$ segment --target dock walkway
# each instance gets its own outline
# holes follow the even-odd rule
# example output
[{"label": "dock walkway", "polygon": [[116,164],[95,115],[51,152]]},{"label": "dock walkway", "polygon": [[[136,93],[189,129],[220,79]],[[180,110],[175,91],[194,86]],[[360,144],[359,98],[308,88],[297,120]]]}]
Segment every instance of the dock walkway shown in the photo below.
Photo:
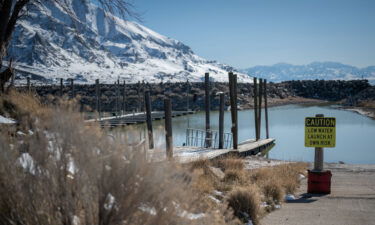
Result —
[{"label": "dock walkway", "polygon": [[[143,123],[147,122],[146,121],[146,113],[142,112],[138,113],[135,113],[117,116],[107,117],[102,118],[98,119],[94,119],[86,120],[87,123],[92,123],[99,122],[101,127],[113,127],[127,125]],[[151,116],[152,120],[160,120],[165,118],[165,115],[163,111],[155,111],[151,113]],[[193,111],[173,111],[172,113],[172,117],[176,117],[196,113]]]},{"label": "dock walkway", "polygon": [[[248,140],[243,142],[238,145],[239,149],[217,149],[197,147],[190,147],[186,146],[180,147],[174,147],[173,152],[173,158],[177,161],[181,163],[186,163],[203,159],[211,159],[223,156],[230,154],[245,155],[253,155],[257,154],[266,150],[274,145],[275,139],[270,138],[268,139],[264,139],[256,141],[252,139],[253,140]],[[148,157],[153,161],[161,161],[166,160],[166,155],[165,151],[155,150],[148,150]]]}]

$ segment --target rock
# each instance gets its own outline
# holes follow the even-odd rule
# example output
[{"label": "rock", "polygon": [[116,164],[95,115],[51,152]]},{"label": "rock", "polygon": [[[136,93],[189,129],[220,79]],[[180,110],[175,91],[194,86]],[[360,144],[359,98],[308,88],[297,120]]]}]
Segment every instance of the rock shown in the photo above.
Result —
[{"label": "rock", "polygon": [[220,168],[209,166],[208,168],[211,173],[216,177],[221,180],[224,179],[225,175],[225,174]]}]

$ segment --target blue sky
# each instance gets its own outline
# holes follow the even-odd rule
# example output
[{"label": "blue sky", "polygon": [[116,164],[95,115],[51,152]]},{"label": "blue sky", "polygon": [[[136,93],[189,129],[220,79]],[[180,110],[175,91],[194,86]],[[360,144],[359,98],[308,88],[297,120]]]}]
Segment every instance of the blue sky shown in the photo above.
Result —
[{"label": "blue sky", "polygon": [[281,62],[296,64],[305,64],[315,61],[336,61],[360,67],[375,65],[375,0],[184,0],[134,0],[135,7],[142,15],[143,20],[142,24],[164,35],[181,41],[191,47],[196,54],[208,59],[215,59],[221,62],[240,68],[244,68],[256,65],[269,65]]}]

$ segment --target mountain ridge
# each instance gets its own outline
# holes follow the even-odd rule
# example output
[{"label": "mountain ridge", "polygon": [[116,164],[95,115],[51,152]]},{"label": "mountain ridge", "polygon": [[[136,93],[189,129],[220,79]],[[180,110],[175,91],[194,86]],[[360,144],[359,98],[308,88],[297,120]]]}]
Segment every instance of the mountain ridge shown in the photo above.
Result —
[{"label": "mountain ridge", "polygon": [[313,80],[317,79],[330,80],[335,80],[368,79],[371,83],[375,84],[375,66],[369,66],[361,68],[345,64],[339,62],[325,61],[321,62],[317,61],[308,64],[302,65],[297,65],[286,63],[278,63],[273,65],[265,66],[255,66],[240,70],[240,71],[256,77],[261,77],[273,82],[280,82],[290,80]]},{"label": "mountain ridge", "polygon": [[29,12],[29,16],[18,23],[9,50],[9,55],[16,60],[15,66],[19,74],[18,78],[29,75],[44,82],[56,83],[59,78],[72,78],[81,83],[92,83],[99,78],[104,83],[112,83],[119,79],[129,82],[145,81],[152,82],[203,81],[204,73],[209,72],[213,81],[227,81],[227,71],[233,71],[237,73],[239,82],[252,82],[246,74],[239,73],[231,66],[204,59],[196,55],[190,47],[179,41],[169,38],[135,22],[125,21],[117,17],[110,15],[105,16],[103,10],[97,6],[89,3],[82,4],[80,0],[68,0],[70,4],[70,15],[53,1],[46,2]]}]

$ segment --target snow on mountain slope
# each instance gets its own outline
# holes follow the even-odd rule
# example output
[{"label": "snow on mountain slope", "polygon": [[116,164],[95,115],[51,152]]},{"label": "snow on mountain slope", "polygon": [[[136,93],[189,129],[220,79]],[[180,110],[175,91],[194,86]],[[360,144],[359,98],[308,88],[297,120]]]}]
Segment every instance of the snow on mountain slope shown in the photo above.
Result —
[{"label": "snow on mountain slope", "polygon": [[352,66],[334,62],[316,62],[306,65],[294,65],[283,63],[276,64],[271,66],[257,66],[242,70],[242,72],[250,74],[257,77],[262,77],[274,82],[277,82],[289,80],[313,80],[317,79],[332,80],[341,80],[364,79],[368,79],[371,83],[375,83],[375,66],[371,66],[364,68],[359,68]]},{"label": "snow on mountain slope", "polygon": [[[182,43],[159,34],[137,23],[126,21],[113,16],[105,17],[103,10],[92,4],[83,4],[81,0],[69,0],[71,4],[70,13],[73,18],[52,1],[47,1],[31,10],[29,16],[20,21],[15,31],[9,51],[10,55],[16,60],[16,68],[20,75],[31,74],[33,78],[48,82],[54,82],[60,78],[73,78],[79,82],[86,83],[92,83],[98,78],[104,83],[113,83],[119,78],[128,82],[135,82],[143,80],[150,82],[171,81],[202,81],[205,72],[209,72],[212,79],[216,81],[227,81],[228,71],[234,71],[232,67],[212,61],[206,60],[194,54],[190,48]],[[237,72],[239,82],[251,82],[250,76]]]}]

